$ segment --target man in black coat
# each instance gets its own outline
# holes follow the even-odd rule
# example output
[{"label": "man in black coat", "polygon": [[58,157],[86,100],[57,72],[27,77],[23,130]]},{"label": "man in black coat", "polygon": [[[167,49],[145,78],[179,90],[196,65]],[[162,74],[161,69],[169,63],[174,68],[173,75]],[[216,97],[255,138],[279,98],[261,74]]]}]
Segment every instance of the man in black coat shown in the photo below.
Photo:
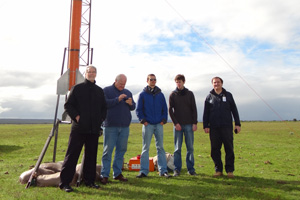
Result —
[{"label": "man in black coat", "polygon": [[223,175],[223,164],[221,158],[221,150],[222,144],[224,144],[225,154],[225,170],[229,178],[233,178],[234,164],[235,155],[234,157],[233,134],[233,123],[232,114],[235,122],[235,132],[238,133],[241,131],[241,126],[238,111],[235,102],[231,93],[227,91],[223,88],[223,80],[219,77],[214,77],[212,80],[213,88],[214,88],[206,98],[203,116],[203,126],[205,133],[210,133],[211,149],[211,156],[214,162],[215,166],[215,172],[214,177],[218,177]]},{"label": "man in black coat", "polygon": [[100,187],[94,183],[96,175],[96,166],[98,146],[99,131],[102,123],[106,119],[107,108],[103,90],[95,84],[95,80],[97,72],[95,66],[88,66],[86,69],[85,80],[84,82],[76,85],[72,88],[64,106],[65,110],[72,119],[72,124],[68,147],[62,168],[60,177],[61,181],[59,187],[67,192],[72,192],[73,190],[70,185],[76,169],[76,165],[82,149],[83,145],[85,145],[85,155],[83,172],[84,176],[83,178],[87,187],[98,188]]}]

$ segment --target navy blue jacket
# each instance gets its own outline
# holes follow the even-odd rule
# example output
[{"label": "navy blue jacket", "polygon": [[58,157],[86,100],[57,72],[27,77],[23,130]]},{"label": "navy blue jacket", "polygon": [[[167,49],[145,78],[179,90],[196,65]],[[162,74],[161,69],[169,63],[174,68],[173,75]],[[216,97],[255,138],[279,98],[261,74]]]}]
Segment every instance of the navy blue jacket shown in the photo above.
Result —
[{"label": "navy blue jacket", "polygon": [[141,123],[147,122],[151,124],[157,124],[161,122],[166,123],[168,118],[168,111],[166,101],[161,89],[156,86],[155,87],[152,93],[148,88],[149,87],[145,87],[141,93],[140,93],[137,105],[136,113]]},{"label": "navy blue jacket", "polygon": [[[107,111],[107,116],[105,121],[104,122],[103,126],[106,127],[127,127],[130,125],[132,118],[131,113],[130,111],[134,110],[136,106],[136,104],[133,99],[132,94],[129,90],[125,89],[124,89],[120,91],[116,88],[114,84],[112,85],[104,88],[104,92],[108,110]],[[125,102],[125,98],[121,101],[119,103],[118,97],[122,94],[126,94],[128,98],[132,98],[132,106],[131,106]]]},{"label": "navy blue jacket", "polygon": [[219,96],[214,90],[211,90],[209,95],[206,97],[203,116],[203,128],[217,128],[226,127],[233,128],[233,122],[232,115],[233,115],[236,127],[237,126],[241,126],[238,111],[235,102],[231,93],[226,91],[223,87],[221,94],[220,92]]}]

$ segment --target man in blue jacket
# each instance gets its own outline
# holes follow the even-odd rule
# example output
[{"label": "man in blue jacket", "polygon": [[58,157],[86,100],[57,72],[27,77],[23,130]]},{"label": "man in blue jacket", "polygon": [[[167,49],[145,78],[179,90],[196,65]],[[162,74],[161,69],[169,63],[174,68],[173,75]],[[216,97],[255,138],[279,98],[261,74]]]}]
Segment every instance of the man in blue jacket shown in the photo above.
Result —
[{"label": "man in blue jacket", "polygon": [[104,92],[108,110],[106,119],[103,125],[104,127],[103,132],[104,138],[103,149],[102,164],[101,175],[100,180],[102,184],[107,184],[109,175],[110,174],[112,153],[115,147],[115,155],[113,163],[113,178],[120,181],[125,182],[129,181],[122,175],[122,170],[124,154],[126,153],[129,134],[129,126],[131,122],[132,117],[130,111],[134,110],[136,105],[133,99],[132,94],[129,90],[125,89],[125,87],[127,80],[126,76],[123,74],[119,74],[116,78],[114,83],[110,86],[104,88]]},{"label": "man in blue jacket", "polygon": [[235,122],[235,132],[238,133],[241,131],[241,126],[238,111],[235,102],[231,93],[227,91],[223,88],[223,80],[219,77],[212,78],[213,90],[211,90],[209,95],[206,97],[204,110],[203,117],[203,124],[204,132],[210,134],[211,148],[211,156],[214,162],[215,166],[215,172],[214,177],[218,177],[223,175],[223,164],[221,158],[221,148],[224,143],[225,154],[226,152],[225,161],[225,170],[229,178],[233,178],[234,164],[235,155],[234,157],[233,134],[233,127],[232,114]]},{"label": "man in blue jacket", "polygon": [[149,150],[152,137],[153,133],[155,137],[158,160],[158,167],[160,174],[160,176],[169,177],[167,170],[167,164],[165,152],[163,145],[163,126],[167,121],[168,113],[166,101],[164,96],[160,88],[156,86],[156,76],[153,74],[149,74],[147,77],[148,86],[145,87],[139,96],[136,113],[140,121],[143,125],[142,131],[143,139],[143,144],[141,156],[140,161],[141,167],[140,172],[137,178],[142,178],[147,176],[149,172]]}]

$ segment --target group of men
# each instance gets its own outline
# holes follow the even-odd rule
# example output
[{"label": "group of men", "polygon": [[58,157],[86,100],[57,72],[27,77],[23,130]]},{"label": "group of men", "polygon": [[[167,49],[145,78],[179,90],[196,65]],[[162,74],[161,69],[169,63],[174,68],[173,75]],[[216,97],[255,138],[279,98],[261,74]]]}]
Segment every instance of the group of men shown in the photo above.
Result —
[{"label": "group of men", "polygon": [[[85,146],[83,169],[83,180],[87,187],[100,188],[95,183],[95,176],[99,134],[101,125],[103,126],[103,145],[102,166],[100,180],[102,184],[108,184],[113,150],[115,149],[115,154],[113,162],[113,178],[122,182],[129,181],[122,174],[123,161],[127,148],[129,133],[129,127],[132,119],[131,111],[135,110],[142,127],[142,151],[140,159],[140,173],[135,177],[140,178],[148,177],[149,169],[149,152],[152,136],[154,135],[157,153],[159,175],[165,177],[171,177],[168,173],[166,155],[163,145],[163,125],[167,123],[169,113],[174,125],[174,176],[179,176],[182,168],[181,150],[184,137],[187,151],[186,158],[186,164],[189,175],[196,175],[194,164],[194,133],[197,129],[197,110],[195,98],[193,92],[185,88],[185,76],[180,74],[175,77],[176,88],[170,95],[168,108],[164,95],[161,90],[156,84],[156,76],[150,73],[147,77],[147,85],[140,94],[136,105],[130,91],[125,88],[127,77],[123,74],[119,74],[112,85],[103,89],[95,84],[97,69],[93,66],[88,66],[86,70],[85,81],[73,87],[64,106],[66,111],[73,121],[67,150],[60,177],[60,188],[67,192],[74,191],[69,184],[72,180],[81,150]],[[223,143],[226,152],[225,163],[225,170],[229,178],[233,177],[234,166],[233,131],[232,114],[235,122],[235,133],[240,132],[241,126],[237,109],[232,95],[222,87],[224,80],[215,76],[212,80],[213,89],[205,100],[203,119],[203,126],[205,133],[210,133],[211,149],[211,156],[215,165],[214,177],[223,176],[223,164],[221,158],[221,148]]]}]

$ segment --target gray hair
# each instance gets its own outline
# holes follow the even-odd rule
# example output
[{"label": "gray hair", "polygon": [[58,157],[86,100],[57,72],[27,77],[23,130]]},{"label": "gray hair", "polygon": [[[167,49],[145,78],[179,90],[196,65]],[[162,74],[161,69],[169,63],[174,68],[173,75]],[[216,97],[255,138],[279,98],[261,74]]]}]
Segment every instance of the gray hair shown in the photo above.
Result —
[{"label": "gray hair", "polygon": [[115,81],[117,82],[122,79],[125,78],[126,81],[127,79],[127,78],[124,74],[120,74],[116,76]]},{"label": "gray hair", "polygon": [[97,72],[97,68],[96,67],[92,65],[88,65],[86,68],[86,71],[85,71],[87,74],[88,69],[92,68],[95,69],[96,74]]}]

